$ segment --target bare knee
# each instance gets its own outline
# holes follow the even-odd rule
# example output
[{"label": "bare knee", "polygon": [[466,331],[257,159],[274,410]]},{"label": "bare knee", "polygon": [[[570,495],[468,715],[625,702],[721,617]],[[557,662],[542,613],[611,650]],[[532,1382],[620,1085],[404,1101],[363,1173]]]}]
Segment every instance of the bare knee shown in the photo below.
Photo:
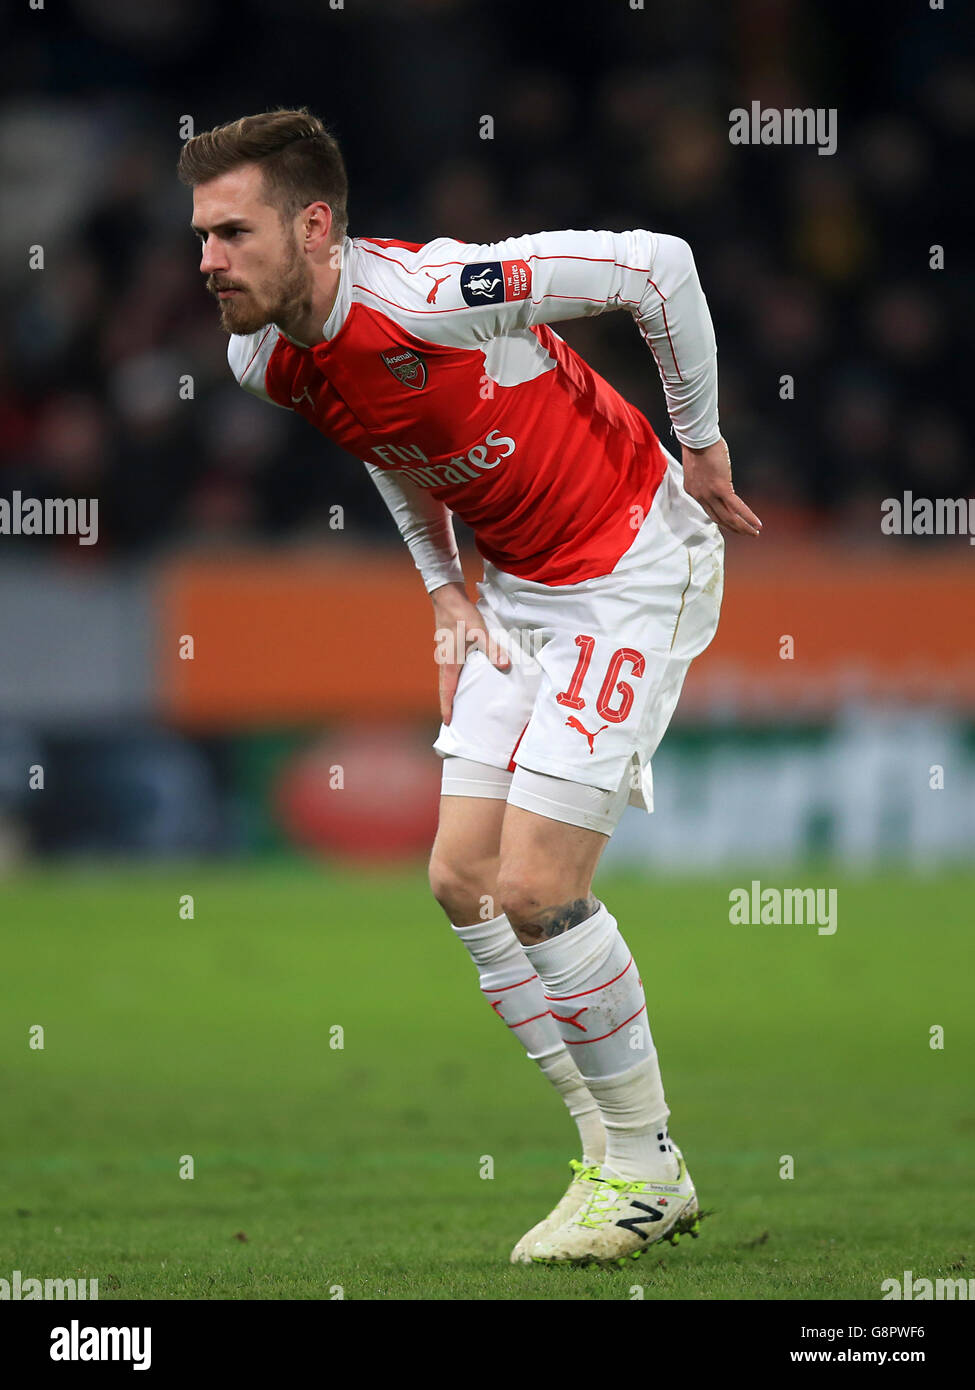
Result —
[{"label": "bare knee", "polygon": [[461,863],[438,854],[436,849],[431,857],[428,873],[431,891],[453,925],[461,926],[489,920],[501,913],[502,908],[496,905],[496,881],[498,860],[497,856],[489,856],[474,863]]},{"label": "bare knee", "polygon": [[590,917],[598,910],[599,903],[589,889],[580,884],[571,885],[551,883],[546,877],[524,872],[502,871],[498,879],[497,890],[498,912],[504,912],[522,944],[533,945],[561,934]]}]

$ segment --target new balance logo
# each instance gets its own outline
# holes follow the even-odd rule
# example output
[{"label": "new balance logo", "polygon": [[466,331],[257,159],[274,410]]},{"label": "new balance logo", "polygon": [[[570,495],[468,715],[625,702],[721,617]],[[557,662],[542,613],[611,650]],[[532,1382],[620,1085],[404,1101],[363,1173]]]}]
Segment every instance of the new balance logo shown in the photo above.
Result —
[{"label": "new balance logo", "polygon": [[626,1229],[647,1239],[647,1233],[638,1228],[647,1222],[657,1222],[663,1219],[663,1212],[647,1206],[641,1202],[633,1200],[629,1203],[632,1208],[638,1208],[647,1215],[642,1216],[633,1216],[620,1220],[615,1223],[618,1227]]}]

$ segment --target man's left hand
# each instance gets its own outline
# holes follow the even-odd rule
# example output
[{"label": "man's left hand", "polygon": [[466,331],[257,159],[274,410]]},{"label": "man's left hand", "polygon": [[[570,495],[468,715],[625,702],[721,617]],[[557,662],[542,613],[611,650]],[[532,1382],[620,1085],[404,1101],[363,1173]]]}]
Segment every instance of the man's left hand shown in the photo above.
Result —
[{"label": "man's left hand", "polygon": [[757,536],[761,534],[763,524],[735,492],[733,488],[729,453],[726,442],[722,439],[702,450],[682,446],[685,491],[698,502],[717,524],[739,534]]}]

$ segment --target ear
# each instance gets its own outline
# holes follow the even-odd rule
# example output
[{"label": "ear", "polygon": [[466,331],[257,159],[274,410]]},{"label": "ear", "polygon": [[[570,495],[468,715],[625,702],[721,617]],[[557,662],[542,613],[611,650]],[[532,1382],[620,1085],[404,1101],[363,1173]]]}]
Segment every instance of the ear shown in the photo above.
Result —
[{"label": "ear", "polygon": [[333,219],[331,209],[327,203],[319,201],[308,206],[304,211],[304,233],[303,240],[308,249],[317,249],[320,245],[330,246]]}]

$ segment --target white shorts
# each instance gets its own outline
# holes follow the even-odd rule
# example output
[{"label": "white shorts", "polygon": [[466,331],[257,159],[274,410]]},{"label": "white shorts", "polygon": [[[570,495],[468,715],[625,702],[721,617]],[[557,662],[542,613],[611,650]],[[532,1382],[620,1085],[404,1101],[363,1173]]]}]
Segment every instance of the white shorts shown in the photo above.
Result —
[{"label": "white shorts", "polygon": [[616,792],[606,792],[596,788],[516,766],[513,772],[454,755],[444,756],[441,794],[446,795],[469,796],[502,800],[551,819],[593,830],[611,837],[627,803],[629,788],[625,778]]},{"label": "white shorts", "polygon": [[[510,669],[500,672],[479,649],[470,650],[460,674],[450,725],[442,725],[433,747],[442,758],[460,757],[514,774],[520,768],[603,792],[612,794],[611,803],[653,809],[651,760],[673,715],[690,661],[707,647],[716,632],[722,596],[724,543],[718,528],[684,489],[681,465],[667,453],[668,466],[645,520],[611,573],[573,585],[552,586],[519,578],[485,561],[477,606],[490,633],[512,656]],[[517,790],[526,779],[513,777],[508,799],[532,811],[539,808]]]}]

